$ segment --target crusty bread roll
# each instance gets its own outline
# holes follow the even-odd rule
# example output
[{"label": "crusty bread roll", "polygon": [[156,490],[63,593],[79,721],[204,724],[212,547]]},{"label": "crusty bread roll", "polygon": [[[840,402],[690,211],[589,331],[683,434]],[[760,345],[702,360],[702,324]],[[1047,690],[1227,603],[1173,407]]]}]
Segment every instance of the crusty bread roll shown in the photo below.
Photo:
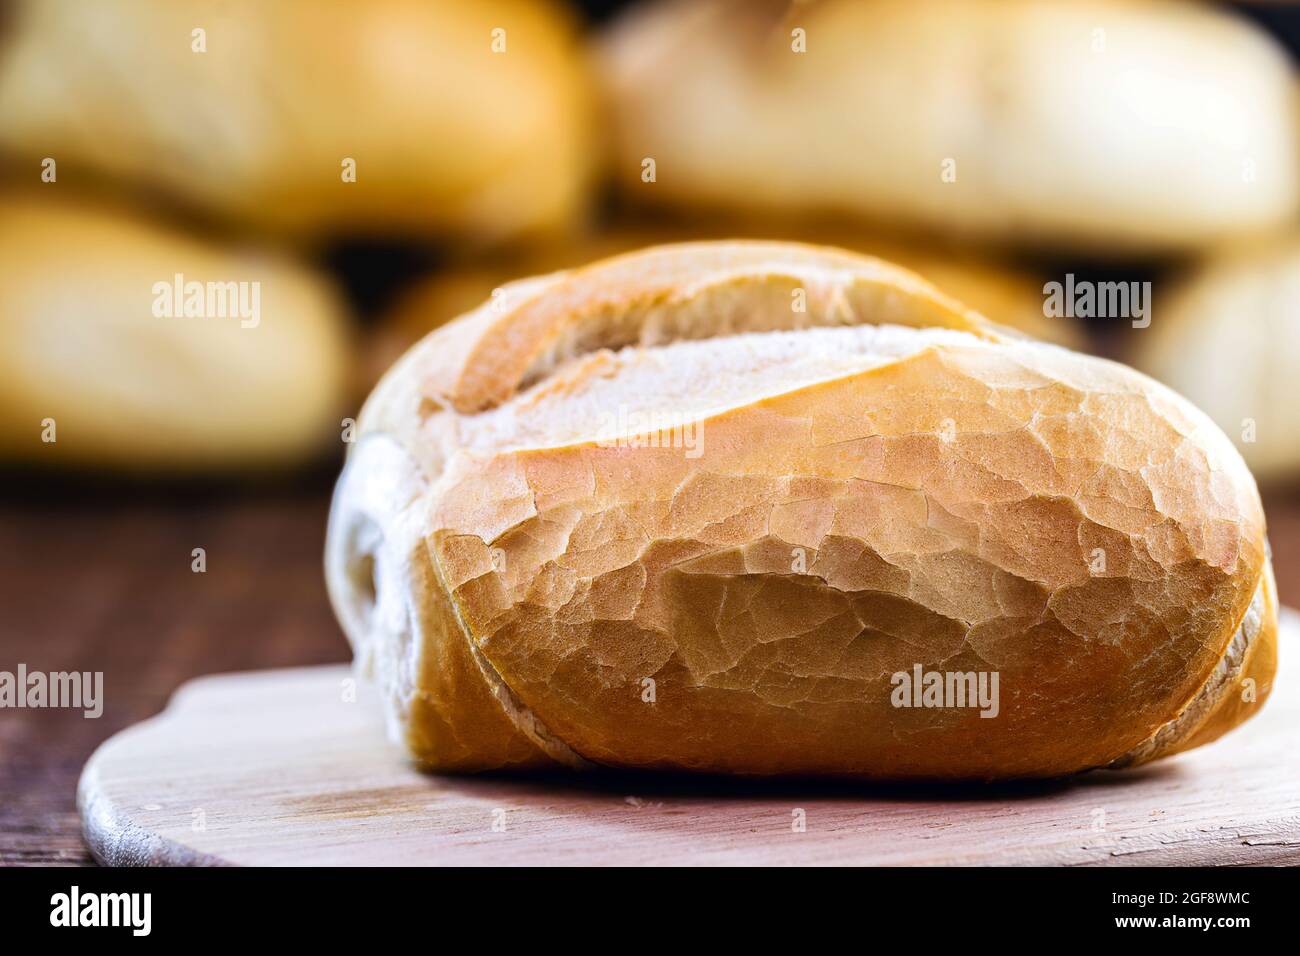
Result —
[{"label": "crusty bread roll", "polygon": [[[911,272],[839,251],[777,242],[687,244],[656,248],[507,287],[505,295],[431,334],[398,362],[368,400],[332,509],[325,564],[331,596],[360,663],[383,687],[393,734],[427,767],[462,770],[572,765],[923,779],[1031,778],[1148,760],[1214,739],[1258,709],[1275,671],[1276,608],[1259,497],[1239,454],[1204,415],[1166,388],[1123,366],[1015,336],[949,300]],[[937,708],[896,695],[917,667],[926,675],[999,675],[995,715],[940,696]]]},{"label": "crusty bread roll", "polygon": [[135,471],[193,471],[291,464],[340,440],[347,330],[340,305],[327,283],[302,269],[262,254],[238,253],[105,208],[88,208],[64,200],[0,196],[0,456],[54,466],[113,467]]},{"label": "crusty bread roll", "polygon": [[1193,268],[1158,299],[1150,327],[1131,333],[1132,361],[1139,368],[1178,391],[1202,408],[1234,441],[1251,469],[1263,480],[1283,479],[1300,474],[1300,239],[1252,244],[1211,256]]},{"label": "crusty bread roll", "polygon": [[[56,159],[59,182],[81,181],[89,172],[154,187],[200,209],[250,225],[315,237],[325,230],[494,238],[564,225],[579,204],[590,155],[587,71],[571,20],[550,3],[506,0],[489,5],[465,0],[370,0],[364,3],[322,3],[315,0],[103,0],[21,0],[13,12],[11,31],[0,42],[0,149],[17,157],[22,178],[36,182],[44,157]],[[355,182],[344,182],[344,161],[355,160]]]},{"label": "crusty bread roll", "polygon": [[819,0],[663,0],[633,11],[611,31],[602,59],[615,130],[619,177],[633,201],[691,208],[708,205],[800,212],[825,209],[932,229],[1100,254],[1171,252],[1284,222],[1296,211],[1298,169],[1293,74],[1285,53],[1267,34],[1233,13],[1209,5],[1155,0]]}]

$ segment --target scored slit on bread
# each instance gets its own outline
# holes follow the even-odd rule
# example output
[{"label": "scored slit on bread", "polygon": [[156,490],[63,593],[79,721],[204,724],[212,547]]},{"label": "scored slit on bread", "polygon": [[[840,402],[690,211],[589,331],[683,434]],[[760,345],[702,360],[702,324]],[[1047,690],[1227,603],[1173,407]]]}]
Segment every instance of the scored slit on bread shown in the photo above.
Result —
[{"label": "scored slit on bread", "polygon": [[603,348],[557,364],[549,375],[500,405],[471,417],[460,433],[466,449],[476,453],[617,439],[620,424],[646,421],[665,430],[836,377],[856,374],[938,344],[977,346],[983,341],[967,332],[945,329],[914,329],[891,325],[820,327],[799,331],[748,332],[707,339],[679,341],[657,346],[626,346],[616,351]]}]

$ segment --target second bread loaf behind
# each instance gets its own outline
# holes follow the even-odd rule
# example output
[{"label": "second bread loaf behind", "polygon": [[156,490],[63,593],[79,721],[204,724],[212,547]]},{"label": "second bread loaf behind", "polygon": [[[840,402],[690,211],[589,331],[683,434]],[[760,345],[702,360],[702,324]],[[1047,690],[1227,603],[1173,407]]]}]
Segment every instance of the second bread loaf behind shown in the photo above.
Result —
[{"label": "second bread loaf behind", "polygon": [[[618,174],[628,197],[652,205],[764,208],[797,213],[825,210],[1004,241],[1099,252],[1166,253],[1277,225],[1293,215],[1299,190],[1294,78],[1285,53],[1261,30],[1215,5],[1155,0],[829,0],[809,4],[740,0],[667,0],[638,8],[610,36],[604,60],[617,139]],[[647,159],[655,162],[653,183],[644,179]]]}]

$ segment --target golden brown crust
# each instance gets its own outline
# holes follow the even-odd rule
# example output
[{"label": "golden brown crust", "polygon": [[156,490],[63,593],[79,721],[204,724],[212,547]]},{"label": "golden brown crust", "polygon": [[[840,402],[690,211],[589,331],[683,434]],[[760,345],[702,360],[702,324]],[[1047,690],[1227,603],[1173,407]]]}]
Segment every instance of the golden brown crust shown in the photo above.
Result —
[{"label": "golden brown crust", "polygon": [[1218,703],[1203,722],[1178,747],[1166,753],[1175,753],[1194,748],[1214,741],[1258,712],[1270,694],[1277,666],[1278,642],[1278,605],[1271,585],[1272,573],[1270,568],[1268,574],[1269,583],[1268,602],[1263,613],[1260,632],[1254,644],[1250,647],[1236,680],[1226,687]]},{"label": "golden brown crust", "polygon": [[[1215,674],[1267,572],[1263,515],[1254,484],[1234,448],[1205,417],[1173,393],[1125,367],[1013,337],[947,300],[910,273],[834,251],[776,244],[732,244],[652,250],[528,284],[517,309],[471,315],[434,334],[400,362],[370,400],[362,427],[391,433],[417,459],[428,488],[420,500],[420,534],[467,638],[511,693],[513,722],[527,721],[586,761],[617,766],[942,779],[1056,775],[1113,763],[1183,713]],[[527,429],[495,431],[502,416],[554,415],[556,435],[582,434],[584,402],[643,389],[637,370],[651,362],[681,417],[702,423],[700,454],[586,438],[549,440]],[[674,376],[712,354],[721,366],[785,335],[832,360],[866,340],[871,353],[859,369],[794,384],[755,370],[752,397],[712,407],[702,380],[683,393]],[[1001,704],[989,719],[970,707],[899,708],[891,698],[895,673],[927,671],[999,674]],[[1266,602],[1246,672],[1265,683],[1276,606]],[[1223,699],[1183,745],[1190,746],[1249,714]],[[792,334],[789,315],[790,281],[804,282],[812,307]],[[903,327],[872,338],[836,324],[883,322]]]},{"label": "golden brown crust", "polygon": [[336,614],[354,644],[359,670],[379,683],[385,694],[391,732],[418,761],[446,770],[554,766],[554,762],[511,720],[460,624],[424,545],[421,528],[423,499],[427,492],[426,478],[399,445],[380,433],[363,436],[339,485],[331,515],[326,557],[326,574]]},{"label": "golden brown crust", "polygon": [[1254,597],[1213,673],[1176,717],[1162,726],[1145,740],[1109,765],[1113,767],[1134,766],[1210,742],[1251,716],[1270,694],[1273,675],[1276,669],[1277,620],[1278,610],[1271,566],[1267,565]]}]

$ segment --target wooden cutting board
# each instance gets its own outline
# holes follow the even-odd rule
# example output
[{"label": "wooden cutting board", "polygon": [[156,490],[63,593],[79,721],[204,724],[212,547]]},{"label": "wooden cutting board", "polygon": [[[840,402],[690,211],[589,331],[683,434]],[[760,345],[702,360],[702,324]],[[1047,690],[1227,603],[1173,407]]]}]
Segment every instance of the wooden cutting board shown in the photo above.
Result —
[{"label": "wooden cutting board", "polygon": [[362,683],[350,700],[351,674],[343,665],[207,677],[182,686],[163,714],[114,736],[95,753],[83,772],[78,795],[86,839],[97,860],[111,864],[1098,864],[1300,864],[1300,616],[1284,612],[1280,675],[1263,714],[1213,745],[1133,771],[1091,773],[1065,781],[999,786],[925,787],[758,781],[638,774],[446,777],[417,773],[385,738],[377,707]]}]

